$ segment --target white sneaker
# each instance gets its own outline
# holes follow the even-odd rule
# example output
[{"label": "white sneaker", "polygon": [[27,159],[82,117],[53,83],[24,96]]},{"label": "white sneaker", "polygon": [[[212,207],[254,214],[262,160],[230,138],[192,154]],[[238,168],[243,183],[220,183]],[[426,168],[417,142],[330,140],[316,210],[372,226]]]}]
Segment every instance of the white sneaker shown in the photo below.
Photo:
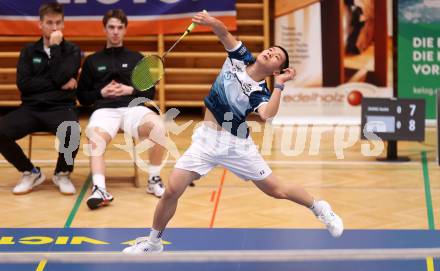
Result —
[{"label": "white sneaker", "polygon": [[163,245],[161,239],[157,242],[151,242],[148,237],[140,237],[135,240],[135,244],[129,247],[126,247],[123,251],[123,253],[130,254],[142,254],[159,253],[163,251]]},{"label": "white sneaker", "polygon": [[100,207],[108,205],[112,200],[113,202],[113,196],[104,189],[97,187],[99,186],[94,185],[93,189],[92,194],[87,200],[87,204],[90,209],[96,209]]},{"label": "white sneaker", "polygon": [[149,193],[155,195],[155,196],[161,198],[165,191],[165,188],[160,176],[155,176],[151,178],[148,181],[147,190],[146,188],[147,193]]},{"label": "white sneaker", "polygon": [[20,182],[15,186],[13,190],[12,189],[13,194],[19,195],[28,193],[32,191],[33,187],[37,186],[44,182],[46,177],[45,176],[38,167],[37,168],[39,172],[38,173],[34,173],[27,171],[23,172],[23,174]]},{"label": "white sneaker", "polygon": [[328,202],[324,201],[318,201],[314,203],[316,204],[315,205],[318,210],[321,209],[321,212],[317,215],[316,215],[318,219],[326,225],[326,227],[330,233],[333,237],[338,238],[342,235],[344,228],[342,219],[336,214],[333,212]]},{"label": "white sneaker", "polygon": [[75,194],[76,190],[71,181],[70,176],[70,172],[59,172],[55,174],[52,179],[53,183],[58,186],[61,193],[67,195],[71,195]]}]

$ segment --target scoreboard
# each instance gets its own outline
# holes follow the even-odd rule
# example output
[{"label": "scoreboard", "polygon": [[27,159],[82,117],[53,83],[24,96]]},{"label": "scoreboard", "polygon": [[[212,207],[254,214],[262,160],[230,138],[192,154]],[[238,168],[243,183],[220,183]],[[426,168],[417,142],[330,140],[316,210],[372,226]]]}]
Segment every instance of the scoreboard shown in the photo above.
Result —
[{"label": "scoreboard", "polygon": [[363,98],[362,103],[361,128],[362,126],[361,139],[370,139],[368,135],[373,133],[381,139],[384,140],[397,140],[420,141],[424,141],[425,131],[425,100],[421,99],[406,99],[384,98]]}]

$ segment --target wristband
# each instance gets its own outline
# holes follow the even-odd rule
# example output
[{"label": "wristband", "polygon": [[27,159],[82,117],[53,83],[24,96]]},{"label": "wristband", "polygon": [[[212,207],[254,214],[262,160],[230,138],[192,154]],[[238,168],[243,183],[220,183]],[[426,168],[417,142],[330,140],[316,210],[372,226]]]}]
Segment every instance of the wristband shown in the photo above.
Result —
[{"label": "wristband", "polygon": [[274,88],[277,88],[281,90],[282,92],[284,89],[284,84],[281,84],[275,83]]}]

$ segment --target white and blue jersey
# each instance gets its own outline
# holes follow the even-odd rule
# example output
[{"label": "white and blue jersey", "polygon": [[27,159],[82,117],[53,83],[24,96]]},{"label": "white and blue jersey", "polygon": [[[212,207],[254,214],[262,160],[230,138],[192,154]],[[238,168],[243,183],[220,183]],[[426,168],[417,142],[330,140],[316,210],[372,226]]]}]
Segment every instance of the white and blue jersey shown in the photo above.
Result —
[{"label": "white and blue jersey", "polygon": [[246,122],[246,118],[249,113],[257,110],[259,106],[269,101],[270,95],[265,79],[259,82],[254,81],[246,72],[246,66],[255,62],[255,60],[247,48],[240,42],[238,46],[232,50],[228,52],[228,57],[225,61],[219,75],[212,86],[209,94],[204,100],[206,106],[213,114],[217,121],[224,129],[241,138],[247,138],[249,134],[249,130]]}]

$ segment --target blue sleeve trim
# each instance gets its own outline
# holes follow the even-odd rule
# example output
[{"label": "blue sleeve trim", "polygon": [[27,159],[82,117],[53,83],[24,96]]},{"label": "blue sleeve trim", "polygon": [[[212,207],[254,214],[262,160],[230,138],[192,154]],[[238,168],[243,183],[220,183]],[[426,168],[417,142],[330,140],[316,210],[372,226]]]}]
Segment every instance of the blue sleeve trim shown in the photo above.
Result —
[{"label": "blue sleeve trim", "polygon": [[228,52],[228,54],[229,58],[236,59],[244,62],[245,65],[247,65],[251,64],[255,62],[255,60],[251,53],[244,44],[240,42],[240,44],[237,49]]}]

